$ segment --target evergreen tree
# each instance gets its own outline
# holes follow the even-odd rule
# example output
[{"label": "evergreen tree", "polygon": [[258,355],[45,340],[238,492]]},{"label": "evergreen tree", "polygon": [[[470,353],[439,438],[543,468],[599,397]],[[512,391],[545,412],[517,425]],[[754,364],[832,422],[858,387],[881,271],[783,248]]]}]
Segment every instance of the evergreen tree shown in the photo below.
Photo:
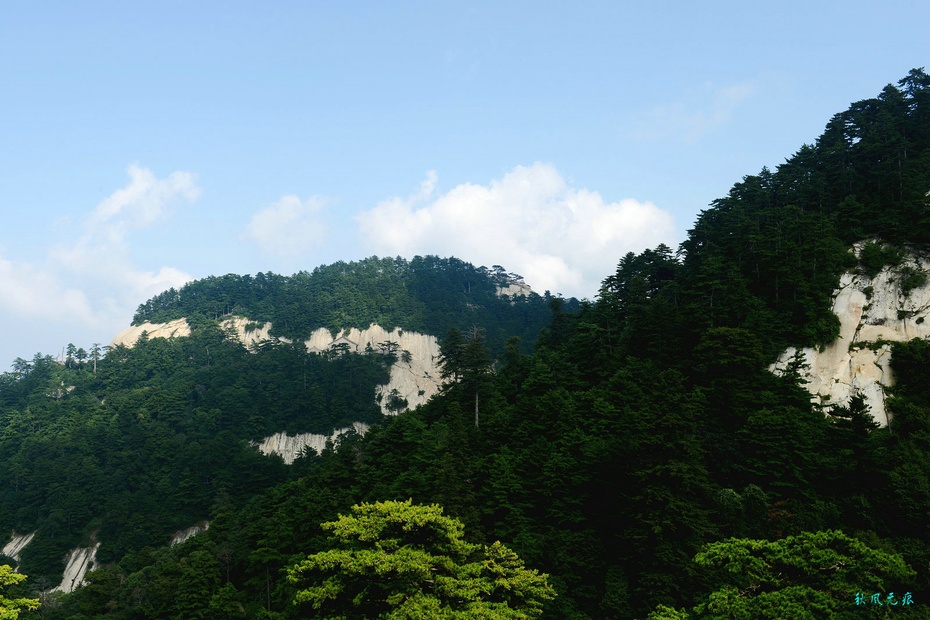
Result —
[{"label": "evergreen tree", "polygon": [[[440,506],[419,506],[408,502],[382,502],[353,506],[352,514],[322,525],[331,532],[339,547],[307,557],[288,571],[288,579],[299,587],[294,602],[310,604],[327,617],[390,618],[413,617],[461,618],[535,618],[541,614],[544,603],[555,596],[544,575],[525,568],[517,555],[498,542],[488,546],[479,546],[464,541],[462,523],[444,515]],[[308,578],[313,585],[302,587]]]},{"label": "evergreen tree", "polygon": [[[877,613],[897,605],[905,615],[914,603],[913,593],[908,590],[915,573],[899,555],[871,547],[837,530],[805,533],[777,540],[730,539],[706,545],[694,558],[694,562],[710,579],[716,589],[703,595],[691,614],[666,607],[658,609],[649,616],[650,620],[671,620],[675,618],[715,619],[722,618],[786,619],[860,618],[872,611]],[[878,600],[884,609],[870,608],[874,600]]]}]

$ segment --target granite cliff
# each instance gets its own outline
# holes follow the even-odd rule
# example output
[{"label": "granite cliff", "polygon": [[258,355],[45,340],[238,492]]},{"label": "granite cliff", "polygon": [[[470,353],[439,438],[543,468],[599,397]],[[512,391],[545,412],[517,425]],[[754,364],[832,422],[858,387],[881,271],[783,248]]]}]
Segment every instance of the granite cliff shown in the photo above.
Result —
[{"label": "granite cliff", "polygon": [[[833,342],[822,348],[788,348],[771,368],[775,372],[782,372],[798,353],[804,364],[801,373],[814,402],[825,406],[836,405],[847,406],[854,395],[862,394],[875,421],[884,426],[890,422],[885,404],[886,388],[895,384],[891,366],[891,343],[930,337],[930,286],[925,275],[930,271],[930,257],[913,252],[906,252],[898,265],[886,265],[871,275],[861,268],[848,271],[842,275],[833,299],[833,311],[840,320],[840,334]],[[868,242],[860,242],[851,249],[858,259],[861,253]]]},{"label": "granite cliff", "polygon": [[[439,343],[435,336],[397,329],[389,330],[372,324],[369,328],[342,330],[334,334],[323,328],[315,330],[303,343],[309,354],[337,354],[341,351],[360,353],[376,351],[386,343],[396,345],[397,360],[391,365],[389,382],[376,388],[376,398],[383,413],[387,415],[397,412],[399,403],[405,408],[413,408],[425,402],[437,392],[441,383],[438,365]],[[258,445],[264,454],[280,454],[288,464],[307,446],[320,450],[328,439],[334,439],[349,429],[334,429],[333,435],[302,434],[289,437],[281,433],[264,438]],[[237,340],[251,352],[263,344],[277,340],[270,334],[272,323],[258,323],[247,318],[234,316],[223,320],[221,326],[229,337]],[[149,338],[168,338],[190,336],[190,328],[185,319],[179,319],[168,323],[160,324],[147,323],[122,330],[113,340],[110,346],[122,345],[132,347],[144,331]],[[355,431],[364,433],[368,426],[356,424]],[[287,339],[279,338],[281,342],[292,342]]]}]

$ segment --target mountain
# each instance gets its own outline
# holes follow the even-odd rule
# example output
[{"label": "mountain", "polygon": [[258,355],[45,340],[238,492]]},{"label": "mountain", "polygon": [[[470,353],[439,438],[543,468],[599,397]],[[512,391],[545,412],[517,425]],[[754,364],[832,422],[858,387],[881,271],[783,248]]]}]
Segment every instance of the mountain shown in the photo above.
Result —
[{"label": "mountain", "polygon": [[[508,273],[499,264],[491,268],[473,266],[458,259],[416,256],[409,261],[399,258],[373,258],[351,263],[339,262],[287,277],[269,273],[252,276],[227,275],[194,281],[178,290],[170,289],[139,306],[132,324],[163,323],[183,318],[192,321],[239,315],[257,323],[271,323],[271,337],[303,340],[318,329],[325,328],[334,334],[341,329],[365,329],[374,324],[389,330],[396,328],[444,337],[451,328],[466,329],[472,325],[483,326],[489,347],[499,352],[509,337],[520,336],[529,347],[543,323],[548,319],[548,292],[542,297],[533,293],[518,274]],[[516,312],[511,301],[526,300]],[[577,301],[568,300],[570,307],[577,307]]]},{"label": "mountain", "polygon": [[[0,479],[7,481],[0,493],[0,529],[13,532],[4,550],[27,574],[68,591],[81,582],[86,568],[117,560],[130,550],[168,543],[179,532],[208,519],[217,500],[239,501],[295,475],[289,465],[309,447],[318,451],[346,432],[362,432],[390,415],[425,402],[440,387],[439,338],[450,333],[474,331],[491,347],[502,352],[504,336],[521,335],[528,349],[551,315],[550,302],[577,308],[578,301],[537,296],[516,276],[500,268],[478,268],[457,259],[418,257],[412,260],[371,258],[355,263],[338,263],[288,277],[269,274],[207,278],[164,293],[141,305],[134,324],[116,336],[106,351],[95,350],[81,359],[71,353],[61,362],[39,354],[0,377]],[[62,581],[65,554],[81,559]]]},{"label": "mountain", "polygon": [[[925,617],[930,588],[930,437],[930,347],[924,333],[930,236],[930,76],[916,68],[896,84],[830,118],[822,135],[776,168],[745,177],[701,214],[678,251],[664,246],[619,258],[616,272],[606,275],[595,302],[498,296],[515,274],[470,267],[450,259],[379,259],[330,266],[305,275],[209,278],[141,305],[132,346],[116,344],[100,360],[58,363],[40,356],[1,377],[0,524],[14,530],[23,570],[37,581],[61,569],[63,549],[100,545],[87,586],[46,605],[50,618],[326,618],[326,609],[299,603],[305,559],[327,557],[335,542],[320,525],[388,499],[440,505],[461,524],[470,544],[503,543],[531,568],[547,573],[557,596],[544,607],[545,618],[860,617],[889,610],[862,607],[884,602],[905,617]],[[372,324],[384,334],[435,336],[442,387],[424,403],[383,415],[375,397],[404,353],[389,342],[355,353]],[[248,445],[281,432],[327,435],[354,422],[369,425],[365,434],[351,431],[289,465]],[[207,521],[206,531],[170,547],[171,534]],[[172,339],[141,332],[180,319]]]}]

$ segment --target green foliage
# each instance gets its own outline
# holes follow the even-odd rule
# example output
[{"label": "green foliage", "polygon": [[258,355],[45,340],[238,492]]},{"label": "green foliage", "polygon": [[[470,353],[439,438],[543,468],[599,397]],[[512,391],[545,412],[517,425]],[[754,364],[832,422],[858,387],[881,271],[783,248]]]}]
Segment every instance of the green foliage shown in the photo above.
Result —
[{"label": "green foliage", "polygon": [[[930,511],[930,380],[930,344],[925,340],[915,339],[905,343],[894,343],[892,350],[892,368],[897,380],[887,404],[891,417],[889,428],[891,435],[887,454],[884,458],[884,489],[877,510],[883,519],[888,521],[899,536],[911,540],[909,560],[920,567],[930,565],[930,549],[924,541],[930,540],[930,521],[926,518]],[[921,586],[927,590],[930,585],[930,575],[921,573]]]},{"label": "green foliage", "polygon": [[[819,617],[877,617],[887,610],[857,608],[852,594],[874,588],[913,593],[916,604],[893,617],[926,617],[930,574],[901,568],[930,566],[930,344],[920,341],[893,345],[889,428],[877,428],[861,397],[843,406],[814,407],[801,384],[802,355],[779,378],[767,369],[786,345],[827,344],[839,333],[830,298],[842,271],[857,267],[850,244],[870,238],[857,265],[869,274],[895,264],[904,291],[919,284],[921,274],[906,269],[897,249],[930,244],[926,193],[930,169],[930,77],[916,69],[898,84],[834,117],[816,143],[804,146],[776,170],[746,177],[703,212],[679,252],[663,246],[622,257],[594,300],[578,303],[551,296],[499,300],[496,287],[517,276],[435,256],[339,263],[289,277],[268,274],[207,278],[143,303],[137,321],[187,317],[195,333],[185,340],[143,339],[133,348],[113,347],[103,356],[71,346],[62,365],[47,356],[15,360],[11,372],[0,375],[0,531],[38,532],[20,559],[35,583],[56,583],[64,551],[96,537],[106,567],[88,576],[89,585],[42,609],[48,618],[298,618],[313,612],[355,614],[456,615],[469,605],[532,615],[550,618]],[[383,394],[396,415],[382,420],[374,393],[403,351],[390,341],[362,356],[338,345],[318,357],[279,341],[249,353],[218,330],[216,319],[231,313],[274,324],[275,336],[304,339],[313,328],[366,327],[372,322],[440,335],[444,390],[423,406],[409,411],[398,394]],[[260,456],[247,442],[279,430],[324,432],[356,420],[373,423],[365,437],[353,433],[286,468],[278,459]],[[210,530],[182,546],[164,546],[172,532],[209,517]],[[525,608],[497,578],[516,588],[535,583],[537,606]],[[391,523],[371,502],[410,499],[392,503],[399,518]],[[363,519],[351,506],[369,506]],[[518,558],[549,576],[528,571]]]},{"label": "green foliage", "polygon": [[0,485],[0,524],[7,530],[38,533],[22,553],[23,570],[56,584],[62,572],[61,559],[70,548],[86,544],[93,531],[102,543],[98,558],[105,562],[117,560],[130,550],[166,542],[173,532],[208,518],[215,502],[222,497],[244,497],[287,479],[291,474],[279,460],[264,457],[247,443],[279,431],[325,433],[358,422],[374,423],[383,418],[375,401],[375,387],[387,382],[388,370],[380,356],[350,354],[327,360],[281,343],[253,354],[226,339],[215,325],[202,325],[187,339],[143,339],[132,348],[115,347],[97,363],[97,374],[89,367],[59,365],[41,356],[22,364],[19,375],[4,375],[3,405],[0,409],[0,475],[11,484]]},{"label": "green foliage", "polygon": [[874,241],[868,241],[863,246],[860,252],[859,259],[859,263],[864,273],[870,277],[874,277],[886,266],[896,267],[900,265],[903,259],[902,253],[899,249],[889,245],[878,243]]},{"label": "green foliage", "polygon": [[664,605],[660,605],[647,616],[647,620],[689,620],[691,617],[686,611],[677,609]]},{"label": "green foliage", "polygon": [[0,619],[7,620],[16,620],[22,610],[36,610],[39,606],[39,600],[22,597],[11,598],[7,596],[6,591],[9,586],[14,586],[20,583],[26,579],[25,575],[14,573],[12,568],[8,565],[0,565]]},{"label": "green foliage", "polygon": [[838,323],[830,311],[830,301],[841,271],[848,265],[849,255],[838,230],[836,216],[784,202],[776,189],[781,183],[779,176],[764,170],[758,177],[748,177],[734,187],[729,196],[716,202],[713,210],[704,212],[683,247],[687,252],[684,263],[685,274],[693,281],[688,301],[701,327],[748,327],[780,349],[786,344],[815,344],[830,342],[838,332]]},{"label": "green foliage", "polygon": [[451,329],[446,337],[440,344],[439,364],[441,377],[446,381],[443,390],[458,400],[461,406],[474,409],[474,424],[477,429],[480,423],[480,405],[482,398],[486,397],[489,390],[492,365],[490,353],[485,345],[484,329],[473,328],[466,339],[457,329]]},{"label": "green foliage", "polygon": [[840,271],[850,266],[849,245],[870,236],[888,243],[867,242],[860,257],[861,268],[872,276],[885,265],[899,265],[901,257],[894,244],[930,242],[930,221],[925,206],[926,180],[930,172],[930,145],[920,124],[925,115],[926,73],[917,69],[896,88],[888,86],[878,98],[855,103],[846,111],[835,116],[815,145],[804,146],[773,173],[767,169],[736,184],[727,197],[714,202],[712,209],[703,212],[682,247],[685,252],[684,270],[691,283],[691,315],[703,325],[724,326],[741,322],[767,334],[776,344],[823,344],[835,336],[829,301]]},{"label": "green foliage", "polygon": [[444,515],[439,505],[421,506],[408,501],[353,505],[352,514],[322,525],[330,532],[339,547],[312,555],[290,569],[288,575],[291,582],[300,586],[309,579],[314,585],[296,590],[295,603],[309,603],[327,617],[402,618],[428,617],[441,618],[536,618],[541,614],[544,603],[555,596],[544,575],[525,568],[518,556],[499,542],[483,547],[464,541],[462,522]]},{"label": "green foliage", "polygon": [[[388,330],[396,327],[441,336],[450,329],[478,325],[484,326],[491,349],[500,350],[510,335],[519,335],[528,346],[548,319],[548,291],[545,297],[534,294],[521,297],[515,303],[498,295],[496,287],[510,279],[519,278],[518,274],[507,274],[498,265],[493,269],[479,268],[458,259],[419,255],[412,259],[371,257],[357,262],[340,262],[287,276],[269,273],[240,276],[232,274],[189,282],[179,290],[170,289],[140,305],[132,323],[165,322],[180,318],[205,317],[213,319],[232,314],[249,317],[251,327],[257,323],[272,322],[272,335],[297,340],[306,339],[315,329],[326,328],[333,332],[354,327],[362,329],[376,323]],[[576,300],[568,300],[569,309],[576,307]]]},{"label": "green foliage", "polygon": [[779,540],[730,539],[706,545],[694,558],[694,563],[709,576],[714,589],[702,597],[689,617],[658,609],[653,618],[688,617],[714,619],[735,618],[780,620],[786,618],[861,618],[862,609],[856,607],[856,594],[886,593],[898,590],[901,595],[912,586],[915,573],[899,555],[873,548],[839,531],[802,532]]},{"label": "green foliage", "polygon": [[903,294],[907,295],[913,290],[921,287],[925,285],[927,281],[927,274],[920,270],[910,266],[904,266],[899,271],[899,280],[901,288]]}]

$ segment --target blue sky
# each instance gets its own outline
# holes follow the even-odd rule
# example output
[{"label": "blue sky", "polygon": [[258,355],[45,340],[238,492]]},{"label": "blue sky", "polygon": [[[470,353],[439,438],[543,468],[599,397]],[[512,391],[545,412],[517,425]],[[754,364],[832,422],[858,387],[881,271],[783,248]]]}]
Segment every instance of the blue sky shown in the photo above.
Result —
[{"label": "blue sky", "polygon": [[106,343],[129,322],[136,306],[164,288],[211,274],[273,272],[288,274],[329,262],[381,255],[450,254],[477,264],[498,264],[523,275],[535,289],[591,298],[624,253],[681,241],[699,213],[745,175],[776,165],[819,135],[831,115],[899,80],[910,68],[930,65],[930,4],[922,1],[644,2],[497,2],[6,2],[0,28],[0,368],[37,352],[57,355],[66,344]]}]

